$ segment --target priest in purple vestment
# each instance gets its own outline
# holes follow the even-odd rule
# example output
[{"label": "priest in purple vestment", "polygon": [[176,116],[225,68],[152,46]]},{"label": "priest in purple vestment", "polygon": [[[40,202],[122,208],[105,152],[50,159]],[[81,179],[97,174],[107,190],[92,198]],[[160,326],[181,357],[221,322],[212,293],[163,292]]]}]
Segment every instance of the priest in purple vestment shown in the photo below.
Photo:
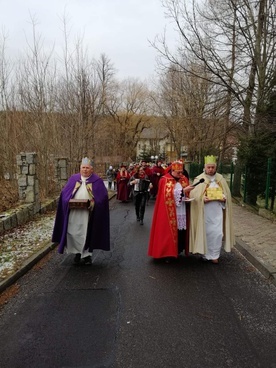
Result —
[{"label": "priest in purple vestment", "polygon": [[[102,179],[93,172],[93,167],[91,161],[86,157],[81,160],[80,173],[72,175],[62,190],[60,196],[56,216],[53,232],[52,241],[58,244],[58,253],[71,253],[75,254],[74,263],[78,265],[81,264],[92,264],[92,254],[94,249],[99,249],[109,251],[110,247],[109,205],[108,193],[106,188]],[[87,203],[87,207],[82,206],[84,202]],[[71,203],[70,199],[74,199],[75,203]]]}]

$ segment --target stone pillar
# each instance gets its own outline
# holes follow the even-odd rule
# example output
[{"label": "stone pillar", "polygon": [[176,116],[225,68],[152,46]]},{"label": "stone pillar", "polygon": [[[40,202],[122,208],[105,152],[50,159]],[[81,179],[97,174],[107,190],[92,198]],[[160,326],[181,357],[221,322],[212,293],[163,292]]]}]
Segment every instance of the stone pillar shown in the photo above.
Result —
[{"label": "stone pillar", "polygon": [[26,153],[22,152],[16,156],[17,164],[18,179],[19,195],[19,199],[25,203],[34,203],[34,214],[39,212],[40,208],[39,191],[39,183],[37,175],[37,153]]},{"label": "stone pillar", "polygon": [[55,174],[56,190],[59,191],[63,188],[66,183],[68,179],[68,159],[66,158],[56,158],[55,161]]}]

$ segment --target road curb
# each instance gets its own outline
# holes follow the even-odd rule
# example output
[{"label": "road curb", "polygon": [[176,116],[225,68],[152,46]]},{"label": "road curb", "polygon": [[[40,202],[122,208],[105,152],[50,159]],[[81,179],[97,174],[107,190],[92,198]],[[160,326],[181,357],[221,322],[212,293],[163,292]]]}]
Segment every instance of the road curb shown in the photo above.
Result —
[{"label": "road curb", "polygon": [[238,238],[236,238],[236,242],[235,247],[246,259],[264,275],[264,277],[268,279],[276,286],[276,270],[270,265],[266,263],[253,251],[250,248],[244,241]]},{"label": "road curb", "polygon": [[[47,241],[45,246],[40,250],[24,261],[19,270],[18,270],[13,274],[4,280],[0,282],[0,294],[4,291],[9,287],[15,283],[18,279],[24,275],[37,263],[46,255],[57,246],[57,245],[58,244]],[[112,193],[113,192],[109,193],[109,201],[116,196],[116,192]]]},{"label": "road curb", "polygon": [[18,270],[12,275],[1,282],[0,283],[0,293],[1,293],[13,284],[21,277],[24,275],[47,254],[57,246],[57,244],[56,243],[48,242],[46,246],[45,246],[40,250],[36,253],[34,254],[23,263],[19,270]]}]

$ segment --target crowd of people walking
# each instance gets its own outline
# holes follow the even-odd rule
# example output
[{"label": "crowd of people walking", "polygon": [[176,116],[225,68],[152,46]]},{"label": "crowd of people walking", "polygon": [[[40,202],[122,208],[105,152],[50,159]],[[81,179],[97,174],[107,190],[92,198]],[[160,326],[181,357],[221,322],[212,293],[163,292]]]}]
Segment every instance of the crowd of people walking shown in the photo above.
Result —
[{"label": "crowd of people walking", "polygon": [[142,161],[139,163],[131,163],[128,165],[122,164],[119,168],[115,169],[111,166],[107,169],[106,173],[106,177],[108,185],[108,190],[117,190],[117,199],[123,202],[126,202],[133,199],[134,190],[134,188],[131,188],[130,179],[135,175],[139,173],[139,169],[143,167],[144,173],[149,181],[150,180],[151,185],[149,185],[147,189],[148,193],[148,198],[150,197],[155,198],[157,194],[158,190],[158,186],[160,178],[165,174],[165,169],[167,165],[162,164],[162,161],[159,161],[154,164],[149,165],[146,161]]},{"label": "crowd of people walking", "polygon": [[204,262],[211,262],[218,265],[222,247],[229,253],[235,242],[232,220],[232,207],[231,194],[226,181],[217,171],[216,156],[209,155],[205,157],[204,171],[190,183],[189,175],[185,168],[183,161],[177,160],[168,165],[164,165],[161,161],[157,161],[153,166],[144,161],[127,165],[123,164],[116,170],[110,165],[106,172],[107,188],[101,178],[94,173],[92,162],[86,157],[82,159],[79,173],[72,176],[61,192],[54,228],[52,240],[59,244],[58,251],[75,254],[74,264],[91,264],[93,249],[110,250],[108,190],[116,191],[116,199],[122,203],[133,201],[137,222],[143,226],[146,205],[151,197],[155,201],[148,248],[148,256],[168,262],[182,255],[199,254]]}]

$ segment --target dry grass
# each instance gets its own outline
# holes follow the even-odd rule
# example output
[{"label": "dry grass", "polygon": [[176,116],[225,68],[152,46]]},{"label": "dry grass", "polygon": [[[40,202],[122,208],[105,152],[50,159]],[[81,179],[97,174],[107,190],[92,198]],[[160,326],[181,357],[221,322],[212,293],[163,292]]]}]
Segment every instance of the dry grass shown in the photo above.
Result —
[{"label": "dry grass", "polygon": [[15,183],[11,181],[3,179],[0,179],[0,199],[1,197],[0,206],[0,213],[6,211],[19,205],[19,202],[18,189]]}]

